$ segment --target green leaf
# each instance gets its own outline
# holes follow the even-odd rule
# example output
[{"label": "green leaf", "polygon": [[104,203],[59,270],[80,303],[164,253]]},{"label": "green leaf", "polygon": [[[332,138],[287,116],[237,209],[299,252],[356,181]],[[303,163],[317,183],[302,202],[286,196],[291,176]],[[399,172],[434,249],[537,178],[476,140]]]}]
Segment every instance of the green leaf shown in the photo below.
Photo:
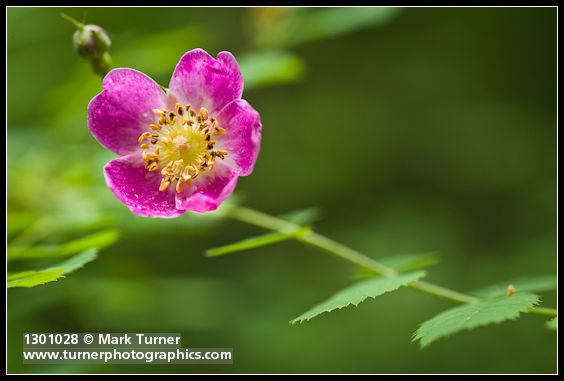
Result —
[{"label": "green leaf", "polygon": [[539,276],[524,276],[503,282],[496,283],[496,284],[478,289],[470,292],[470,294],[482,297],[488,297],[506,295],[508,291],[508,287],[511,283],[515,287],[515,291],[520,292],[540,292],[554,290],[557,288],[557,279],[556,275],[543,275]]},{"label": "green leaf", "polygon": [[9,247],[7,251],[7,257],[8,261],[25,259],[40,258],[47,258],[62,257],[71,255],[93,248],[101,249],[114,243],[119,237],[118,231],[113,229],[109,229],[89,235],[73,240],[61,245],[49,245],[31,246]]},{"label": "green leaf", "polygon": [[7,288],[20,287],[31,287],[49,282],[55,281],[67,274],[72,272],[82,267],[87,263],[93,261],[97,256],[97,249],[90,249],[74,256],[54,266],[38,271],[27,271],[7,275]]},{"label": "green leaf", "polygon": [[63,276],[63,269],[54,269],[47,271],[48,270],[40,271],[28,271],[12,274],[7,277],[7,288],[20,287],[31,287],[49,282],[55,281]]},{"label": "green leaf", "polygon": [[247,54],[238,58],[239,65],[245,82],[245,89],[256,88],[286,83],[294,83],[299,81],[303,76],[305,66],[305,62],[301,58],[294,54],[289,52],[274,50],[260,51]]},{"label": "green leaf", "polygon": [[8,247],[7,250],[7,260],[10,261],[23,259],[42,258],[46,258],[55,257],[59,245],[42,245],[40,246],[30,246]]},{"label": "green leaf", "polygon": [[217,256],[239,251],[247,250],[295,238],[311,230],[309,227],[301,227],[295,231],[287,233],[285,232],[274,232],[250,238],[248,238],[238,242],[216,248],[206,250],[205,254],[209,257]]},{"label": "green leaf", "polygon": [[554,317],[554,318],[546,322],[546,326],[548,329],[556,331],[557,329],[557,317]]},{"label": "green leaf", "polygon": [[64,256],[73,254],[82,251],[93,248],[101,249],[115,243],[119,237],[118,231],[114,229],[110,229],[92,234],[63,244],[58,250],[57,254],[60,256]]},{"label": "green leaf", "polygon": [[262,46],[271,46],[286,47],[295,46],[309,42],[343,35],[360,29],[384,25],[394,19],[403,9],[395,7],[376,7],[370,8],[360,7],[358,8],[329,8],[312,10],[300,8],[296,9],[292,8],[280,22],[262,30],[255,35],[255,44]]},{"label": "green leaf", "polygon": [[317,315],[346,307],[352,304],[356,306],[368,297],[374,298],[387,292],[393,291],[414,281],[426,275],[424,271],[419,271],[406,274],[385,277],[380,277],[372,278],[358,282],[340,291],[325,301],[315,306],[308,311],[296,318],[290,321],[291,324],[311,319]]},{"label": "green leaf", "polygon": [[[435,265],[438,261],[437,253],[431,252],[432,253],[398,255],[389,257],[379,258],[378,261],[387,267],[389,267],[400,273],[406,272]],[[361,268],[357,275],[360,278],[378,276],[379,274],[367,268]]]},{"label": "green leaf", "polygon": [[424,322],[414,334],[413,341],[420,340],[421,349],[440,338],[445,337],[463,330],[467,330],[493,323],[498,323],[510,319],[514,319],[518,317],[521,312],[525,312],[530,308],[537,304],[539,300],[538,296],[528,293],[518,293],[511,296],[499,296],[483,299],[477,302],[456,307],[447,310]]},{"label": "green leaf", "polygon": [[52,267],[46,270],[61,269],[64,275],[72,272],[82,267],[86,264],[96,259],[97,255],[97,249],[89,249],[66,260],[57,265]]}]

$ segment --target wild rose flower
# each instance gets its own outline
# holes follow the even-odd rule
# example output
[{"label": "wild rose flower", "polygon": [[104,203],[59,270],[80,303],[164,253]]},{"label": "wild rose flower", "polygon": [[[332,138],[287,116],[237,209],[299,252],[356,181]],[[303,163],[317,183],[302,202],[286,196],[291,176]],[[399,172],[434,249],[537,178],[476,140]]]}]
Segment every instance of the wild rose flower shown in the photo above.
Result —
[{"label": "wild rose flower", "polygon": [[201,49],[194,49],[184,54],[174,70],[167,93],[148,76],[136,70],[124,68],[114,69],[103,80],[103,91],[94,97],[88,105],[88,128],[99,143],[121,157],[110,161],[104,168],[106,182],[117,198],[134,213],[145,216],[169,218],[176,217],[188,210],[203,213],[214,210],[233,192],[239,176],[246,176],[251,173],[259,151],[262,127],[259,114],[242,98],[243,82],[237,62],[230,52],[220,52],[216,60]]}]

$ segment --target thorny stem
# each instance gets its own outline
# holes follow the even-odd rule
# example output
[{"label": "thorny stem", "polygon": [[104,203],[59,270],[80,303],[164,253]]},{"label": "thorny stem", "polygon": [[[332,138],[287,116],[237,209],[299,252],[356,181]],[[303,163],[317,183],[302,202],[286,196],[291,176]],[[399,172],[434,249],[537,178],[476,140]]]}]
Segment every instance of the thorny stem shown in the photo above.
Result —
[{"label": "thorny stem", "polygon": [[[380,263],[350,248],[311,230],[306,230],[303,234],[299,234],[296,238],[300,241],[311,245],[375,272],[383,276],[393,276],[397,271]],[[291,222],[245,207],[234,207],[228,211],[228,216],[239,221],[274,231],[287,232],[294,232],[301,228],[300,226]],[[411,288],[434,296],[461,303],[470,303],[479,301],[479,298],[426,282],[422,281],[414,281],[407,286]],[[527,313],[537,314],[551,316],[557,316],[557,309],[540,307],[542,308],[530,308]]]}]

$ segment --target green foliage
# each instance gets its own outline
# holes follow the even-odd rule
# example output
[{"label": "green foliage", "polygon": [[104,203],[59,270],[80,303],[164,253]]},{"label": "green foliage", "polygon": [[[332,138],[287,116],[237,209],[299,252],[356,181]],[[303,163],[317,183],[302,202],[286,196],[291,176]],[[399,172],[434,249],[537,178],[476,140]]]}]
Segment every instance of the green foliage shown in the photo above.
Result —
[{"label": "green foliage", "polygon": [[15,234],[24,230],[35,222],[39,218],[38,213],[30,210],[22,210],[24,211],[12,212],[7,213],[7,236],[9,237],[15,235]]},{"label": "green foliage", "polygon": [[61,245],[47,245],[31,246],[9,247],[7,251],[7,261],[36,258],[47,258],[67,256],[75,254],[91,248],[102,249],[116,242],[119,237],[118,231],[114,229],[108,229],[72,240]]},{"label": "green foliage", "polygon": [[60,278],[64,275],[72,272],[82,267],[87,263],[93,261],[97,256],[97,249],[89,249],[66,260],[54,266],[38,271],[25,271],[7,275],[7,288],[20,287],[30,287],[58,280]]},{"label": "green foliage", "polygon": [[49,282],[55,281],[63,276],[63,269],[52,269],[54,270],[30,271],[26,271],[12,274],[8,274],[7,279],[7,288],[20,287],[31,287]]},{"label": "green foliage", "polygon": [[554,317],[554,318],[546,322],[546,326],[548,329],[556,331],[557,329],[557,317]]},{"label": "green foliage", "polygon": [[395,290],[402,286],[405,286],[414,281],[419,279],[425,275],[425,271],[418,271],[416,272],[388,277],[377,277],[361,281],[340,291],[325,301],[315,306],[308,311],[296,318],[290,321],[291,324],[311,319],[325,312],[329,312],[334,310],[339,309],[352,305],[356,306],[368,297],[374,298],[385,293]]},{"label": "green foliage", "polygon": [[478,289],[469,293],[481,297],[490,297],[503,295],[507,294],[508,288],[509,285],[513,285],[517,292],[539,292],[555,290],[557,287],[557,276],[550,274],[552,275],[530,276],[524,276],[503,282],[496,283],[496,284]]},{"label": "green foliage", "polygon": [[497,296],[483,299],[477,302],[452,308],[445,311],[439,314],[433,318],[424,322],[414,334],[414,341],[420,340],[421,349],[440,338],[445,337],[463,330],[467,330],[493,323],[498,323],[510,319],[514,319],[518,317],[521,312],[525,312],[530,308],[537,304],[539,300],[538,296],[528,293],[517,293],[512,296]]},{"label": "green foliage", "polygon": [[373,7],[369,8],[346,8],[306,9],[294,8],[284,9],[281,16],[255,36],[255,44],[262,46],[282,46],[286,47],[298,45],[313,41],[337,36],[368,27],[382,26],[394,19],[402,10],[401,8]]},{"label": "green foliage", "polygon": [[111,50],[117,67],[131,67],[144,72],[151,76],[161,76],[167,80],[161,85],[168,86],[168,82],[176,64],[185,52],[196,47],[204,47],[214,43],[215,35],[210,30],[210,25],[190,23],[192,24],[179,27],[169,27],[159,28],[147,34],[140,34],[134,33],[127,36],[129,42],[113,45]]},{"label": "green foliage", "polygon": [[206,256],[212,257],[259,247],[279,242],[296,238],[310,231],[310,227],[302,227],[292,232],[287,233],[285,232],[278,232],[268,233],[255,237],[248,238],[238,242],[216,248],[206,250]]},{"label": "green foliage", "polygon": [[70,258],[51,268],[51,269],[56,268],[63,270],[63,274],[67,274],[72,272],[82,267],[86,264],[96,259],[98,250],[99,249],[93,248],[85,251]]},{"label": "green foliage", "polygon": [[249,53],[241,56],[238,60],[243,77],[245,81],[245,90],[287,83],[294,83],[300,81],[304,73],[305,63],[302,59],[295,54],[290,52],[274,50],[268,50],[266,51],[260,51]]}]

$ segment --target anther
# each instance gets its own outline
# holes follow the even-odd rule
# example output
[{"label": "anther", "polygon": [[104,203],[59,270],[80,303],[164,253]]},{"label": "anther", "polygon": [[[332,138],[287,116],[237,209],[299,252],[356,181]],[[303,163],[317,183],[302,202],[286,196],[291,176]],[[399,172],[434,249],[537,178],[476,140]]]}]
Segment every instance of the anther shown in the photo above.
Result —
[{"label": "anther", "polygon": [[224,135],[226,134],[226,130],[222,128],[216,124],[216,128],[215,135]]},{"label": "anther", "polygon": [[166,175],[169,171],[170,168],[172,167],[173,163],[171,160],[162,170],[161,173],[162,175]]},{"label": "anther", "polygon": [[159,189],[161,191],[162,191],[166,190],[171,183],[169,180],[168,176],[166,179],[162,179]]},{"label": "anther", "polygon": [[176,188],[176,192],[180,193],[183,187],[184,183],[184,180],[185,182],[184,178],[180,178],[177,183]]},{"label": "anther", "polygon": [[183,114],[183,108],[181,104],[180,103],[176,103],[175,108],[176,106],[177,113],[182,116]]},{"label": "anther", "polygon": [[146,132],[144,133],[139,137],[138,142],[140,143],[144,140],[150,137],[152,137],[152,133],[150,132]]},{"label": "anther", "polygon": [[207,110],[203,107],[202,107],[199,112],[200,116],[201,117],[203,121],[207,120],[208,116],[209,116]]}]

